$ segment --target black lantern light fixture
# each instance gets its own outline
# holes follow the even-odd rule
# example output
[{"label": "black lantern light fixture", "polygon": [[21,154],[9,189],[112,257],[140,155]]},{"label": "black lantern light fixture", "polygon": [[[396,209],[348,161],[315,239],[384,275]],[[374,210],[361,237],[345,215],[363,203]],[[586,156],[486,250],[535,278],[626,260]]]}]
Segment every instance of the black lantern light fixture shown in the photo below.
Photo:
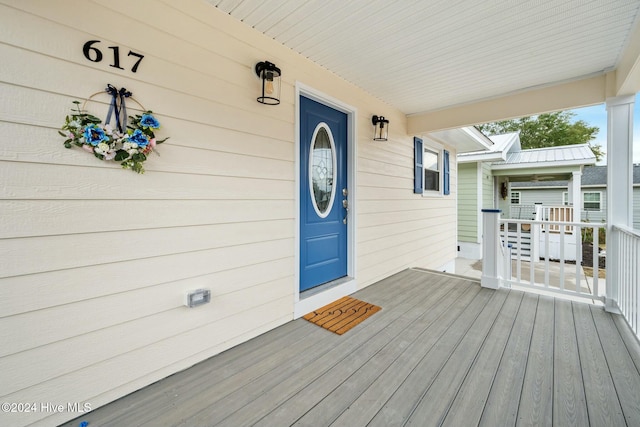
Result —
[{"label": "black lantern light fixture", "polygon": [[372,118],[372,122],[374,126],[374,132],[373,141],[387,141],[388,139],[389,120],[383,116],[379,116],[375,115]]},{"label": "black lantern light fixture", "polygon": [[260,79],[261,85],[261,91],[260,95],[257,99],[258,102],[269,105],[277,105],[280,103],[281,81],[281,70],[274,64],[267,61],[256,63],[255,71]]}]

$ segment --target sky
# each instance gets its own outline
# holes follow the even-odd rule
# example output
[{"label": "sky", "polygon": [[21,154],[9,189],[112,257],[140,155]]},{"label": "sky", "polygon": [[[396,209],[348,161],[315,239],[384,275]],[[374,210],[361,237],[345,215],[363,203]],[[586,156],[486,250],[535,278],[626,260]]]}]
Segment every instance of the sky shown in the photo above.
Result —
[{"label": "sky", "polygon": [[[596,126],[600,129],[593,143],[602,146],[606,154],[607,142],[607,116],[605,104],[571,110],[568,110],[576,114],[571,121],[584,120],[589,126]],[[633,151],[633,163],[640,163],[640,93],[637,94],[634,109],[634,123],[633,142],[634,146]],[[605,159],[597,164],[606,164],[606,156]]]}]

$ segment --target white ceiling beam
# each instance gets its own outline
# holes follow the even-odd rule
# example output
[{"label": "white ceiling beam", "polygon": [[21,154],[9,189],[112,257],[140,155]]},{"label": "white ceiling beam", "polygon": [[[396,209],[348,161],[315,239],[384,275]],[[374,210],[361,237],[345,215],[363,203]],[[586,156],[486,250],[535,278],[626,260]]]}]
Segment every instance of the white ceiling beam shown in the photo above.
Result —
[{"label": "white ceiling beam", "polygon": [[603,74],[597,76],[550,86],[525,91],[490,99],[435,111],[408,116],[408,132],[412,135],[419,135],[429,132],[508,119],[554,111],[569,109],[593,105],[605,102],[607,83],[607,76]]}]

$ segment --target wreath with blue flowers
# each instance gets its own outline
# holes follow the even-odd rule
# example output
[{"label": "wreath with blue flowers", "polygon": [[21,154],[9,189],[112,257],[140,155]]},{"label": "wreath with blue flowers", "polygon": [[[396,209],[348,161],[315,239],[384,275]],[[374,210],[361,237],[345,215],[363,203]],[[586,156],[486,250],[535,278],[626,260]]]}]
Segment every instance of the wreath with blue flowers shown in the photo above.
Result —
[{"label": "wreath with blue flowers", "polygon": [[[129,124],[127,120],[125,99],[131,97],[131,93],[123,88],[118,90],[109,84],[105,91],[113,96],[104,125],[101,119],[84,110],[84,105],[94,96],[103,92],[91,95],[80,108],[80,101],[73,101],[75,106],[71,113],[65,117],[65,123],[59,132],[61,136],[65,137],[64,146],[70,149],[75,145],[92,154],[100,160],[121,162],[121,166],[125,169],[130,169],[138,173],[144,173],[143,165],[150,153],[154,151],[157,145],[164,142],[169,138],[157,139],[154,132],[160,128],[160,124],[151,111],[147,110],[138,115],[128,116]],[[111,125],[111,117],[115,113],[115,127]]]}]

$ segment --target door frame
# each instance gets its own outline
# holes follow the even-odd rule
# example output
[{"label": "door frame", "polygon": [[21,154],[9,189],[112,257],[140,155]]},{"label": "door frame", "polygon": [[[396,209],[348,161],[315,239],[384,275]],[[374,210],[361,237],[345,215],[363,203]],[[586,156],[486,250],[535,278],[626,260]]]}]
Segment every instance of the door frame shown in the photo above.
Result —
[{"label": "door frame", "polygon": [[[295,91],[295,206],[294,281],[294,320],[341,297],[352,294],[357,290],[356,269],[356,228],[357,215],[356,196],[357,188],[356,184],[357,134],[356,125],[357,109],[337,99],[300,82],[296,81]],[[347,227],[347,278],[339,281],[336,285],[325,289],[321,286],[309,296],[301,299],[300,292],[300,228],[301,224],[300,203],[300,175],[301,171],[300,152],[300,96],[304,96],[332,108],[347,114],[347,181],[349,208]]]}]

